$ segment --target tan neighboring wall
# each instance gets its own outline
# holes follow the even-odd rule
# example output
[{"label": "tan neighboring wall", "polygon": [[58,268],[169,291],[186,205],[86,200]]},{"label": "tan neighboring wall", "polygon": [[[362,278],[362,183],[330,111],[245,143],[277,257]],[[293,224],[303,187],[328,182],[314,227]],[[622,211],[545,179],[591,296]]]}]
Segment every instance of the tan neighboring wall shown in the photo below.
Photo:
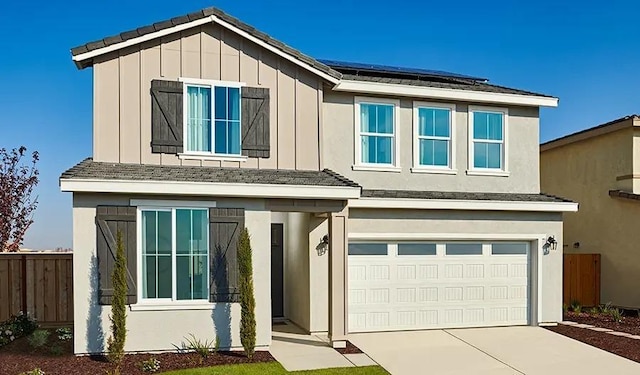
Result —
[{"label": "tan neighboring wall", "polygon": [[538,172],[539,154],[539,111],[537,107],[509,107],[507,144],[509,177],[487,176],[469,176],[466,172],[468,168],[468,108],[471,103],[441,101],[447,104],[456,104],[454,137],[452,141],[455,145],[455,175],[427,173],[414,173],[410,170],[413,166],[413,100],[424,103],[425,99],[400,98],[399,122],[400,150],[400,162],[401,172],[355,171],[352,167],[355,161],[354,148],[355,127],[354,122],[354,99],[363,95],[333,92],[326,90],[324,94],[322,142],[329,147],[322,148],[325,167],[329,168],[360,183],[366,189],[389,189],[490,192],[525,193],[540,193]]},{"label": "tan neighboring wall", "polygon": [[[194,165],[255,168],[319,170],[320,166],[319,141],[319,108],[322,101],[322,83],[318,77],[305,70],[216,24],[208,24],[98,57],[94,62],[94,161],[172,165]],[[243,82],[250,86],[270,87],[270,115],[271,157],[266,159],[252,158],[245,162],[223,161],[180,160],[176,155],[151,153],[151,107],[150,84],[153,79],[176,80],[180,77],[196,78]]]},{"label": "tan neighboring wall", "polygon": [[580,206],[578,213],[566,213],[564,217],[564,252],[569,253],[602,253],[601,270],[601,301],[629,307],[640,307],[640,290],[637,277],[640,272],[640,230],[638,230],[638,219],[640,215],[640,202],[610,197],[608,191],[614,189],[632,190],[632,179],[620,179],[620,176],[631,176],[640,166],[638,162],[640,148],[633,146],[639,143],[637,132],[628,121],[634,121],[628,118],[627,123],[619,126],[612,132],[598,132],[595,137],[585,138],[573,143],[555,141],[555,147],[543,144],[541,154],[541,187],[543,192],[560,196],[578,202]]}]

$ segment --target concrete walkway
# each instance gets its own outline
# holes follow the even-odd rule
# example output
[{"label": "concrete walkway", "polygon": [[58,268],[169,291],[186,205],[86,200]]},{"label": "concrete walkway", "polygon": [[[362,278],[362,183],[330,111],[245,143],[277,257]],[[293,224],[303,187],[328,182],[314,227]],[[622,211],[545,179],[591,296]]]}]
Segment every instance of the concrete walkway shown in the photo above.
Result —
[{"label": "concrete walkway", "polygon": [[640,364],[544,329],[537,327],[502,327],[490,328],[354,334],[349,335],[349,340],[370,356],[375,361],[395,375],[424,373],[444,375],[463,374],[494,375],[513,374],[542,375],[591,374],[613,373],[617,375],[630,374],[640,374]]},{"label": "concrete walkway", "polygon": [[291,324],[282,324],[273,326],[270,352],[277,361],[281,363],[284,368],[289,371],[308,370],[328,368],[347,367],[377,365],[365,354],[351,354],[343,355],[332,348],[326,335],[309,335],[296,326]]}]

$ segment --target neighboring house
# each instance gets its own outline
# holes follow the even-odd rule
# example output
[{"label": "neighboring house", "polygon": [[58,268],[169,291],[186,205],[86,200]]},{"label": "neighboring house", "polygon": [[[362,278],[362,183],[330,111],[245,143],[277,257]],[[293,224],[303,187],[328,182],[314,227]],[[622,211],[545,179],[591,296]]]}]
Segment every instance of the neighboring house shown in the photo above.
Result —
[{"label": "neighboring house", "polygon": [[552,323],[561,320],[562,247],[556,250],[546,242],[551,237],[562,243],[562,212],[577,210],[577,204],[540,193],[538,168],[539,106],[557,106],[556,98],[489,84],[483,79],[441,72],[315,60],[214,8],[150,25],[71,49],[78,68],[94,68],[93,158],[83,161],[61,175],[61,190],[73,192],[75,353],[103,351],[108,322],[115,233],[123,232],[129,262],[129,299],[127,351],[170,350],[190,333],[205,338],[220,337],[222,347],[240,348],[236,250],[237,231],[243,226],[249,229],[253,249],[258,348],[269,348],[273,320],[288,319],[309,332],[327,332],[334,346],[344,346],[349,332],[358,332]]},{"label": "neighboring house", "polygon": [[638,226],[640,214],[640,116],[631,115],[541,144],[541,183],[543,191],[564,196],[580,203],[580,211],[566,215],[564,231],[565,253],[601,253],[601,301],[624,307],[640,308],[640,289],[637,284],[640,271],[640,231]]}]

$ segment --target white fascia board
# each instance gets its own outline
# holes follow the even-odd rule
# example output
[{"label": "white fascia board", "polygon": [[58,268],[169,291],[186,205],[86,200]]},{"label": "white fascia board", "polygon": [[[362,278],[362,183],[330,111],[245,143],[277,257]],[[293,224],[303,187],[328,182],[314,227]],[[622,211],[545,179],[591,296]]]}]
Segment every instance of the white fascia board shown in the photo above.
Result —
[{"label": "white fascia board", "polygon": [[272,52],[281,57],[301,67],[306,69],[332,83],[337,84],[340,80],[305,63],[292,56],[227,22],[222,20],[214,15],[204,18],[148,34],[119,43],[73,56],[73,60],[77,63],[101,55],[134,45],[147,41],[158,38],[208,23],[216,23]]},{"label": "white fascia board", "polygon": [[486,103],[495,103],[528,106],[547,107],[558,107],[558,98],[511,94],[441,88],[383,83],[346,80],[342,80],[332,89],[335,91],[340,91],[372,94],[405,96],[436,99],[479,102]]},{"label": "white fascia board", "polygon": [[186,196],[190,195],[207,196],[266,198],[317,199],[338,199],[343,200],[360,198],[360,187],[315,186],[295,185],[245,184],[197,182],[149,181],[110,180],[90,179],[60,179],[61,192],[91,192],[137,194],[178,195]]},{"label": "white fascia board", "polygon": [[91,51],[79,54],[72,57],[73,61],[77,63],[89,59],[121,49],[141,43],[175,33],[212,22],[211,17],[207,17],[196,20],[169,28],[161,30],[138,37],[134,38],[118,43]]},{"label": "white fascia board", "polygon": [[356,200],[349,200],[348,208],[374,208],[413,209],[446,210],[471,210],[494,211],[523,211],[546,212],[578,212],[578,204],[571,202],[530,202],[496,201],[461,200],[429,199],[393,199],[371,198],[361,198]]}]

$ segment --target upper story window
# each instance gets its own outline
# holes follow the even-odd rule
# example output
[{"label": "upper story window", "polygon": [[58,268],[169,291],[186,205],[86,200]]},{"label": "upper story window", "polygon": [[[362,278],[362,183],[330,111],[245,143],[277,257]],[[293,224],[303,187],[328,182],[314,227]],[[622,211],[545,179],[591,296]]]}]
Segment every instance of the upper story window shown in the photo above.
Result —
[{"label": "upper story window", "polygon": [[356,114],[355,124],[356,130],[356,154],[355,156],[356,164],[353,169],[397,170],[397,153],[398,149],[397,144],[398,137],[397,126],[397,113],[399,102],[394,100],[372,99],[356,98],[355,108]]},{"label": "upper story window", "polygon": [[455,151],[455,145],[453,137],[455,105],[442,104],[438,103],[426,103],[414,102],[414,166],[413,171],[420,171],[420,170],[440,172],[453,172]]},{"label": "upper story window", "polygon": [[507,144],[506,140],[507,120],[508,115],[507,109],[475,107],[470,107],[469,112],[469,123],[470,143],[469,154],[470,170],[478,172],[507,172]]},{"label": "upper story window", "polygon": [[241,99],[240,90],[241,84],[232,82],[223,82],[194,80],[194,82],[184,81],[185,98],[184,102],[185,130],[185,152],[192,154],[204,154],[241,156]]}]

